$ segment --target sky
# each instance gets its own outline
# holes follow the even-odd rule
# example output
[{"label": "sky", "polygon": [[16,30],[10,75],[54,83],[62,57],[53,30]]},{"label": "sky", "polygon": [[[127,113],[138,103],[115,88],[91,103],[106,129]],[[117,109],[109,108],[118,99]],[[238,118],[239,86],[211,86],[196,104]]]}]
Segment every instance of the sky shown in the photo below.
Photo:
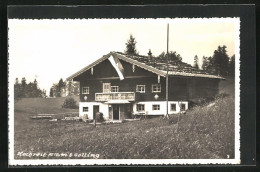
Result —
[{"label": "sky", "polygon": [[58,83],[60,78],[65,79],[94,61],[111,51],[116,51],[125,52],[125,44],[132,33],[137,42],[136,48],[140,55],[147,55],[150,48],[154,56],[158,56],[162,52],[167,50],[167,23],[169,23],[169,51],[175,51],[180,54],[184,62],[192,64],[196,54],[199,58],[199,63],[201,66],[202,56],[212,56],[217,47],[227,45],[227,54],[231,57],[236,51],[236,38],[239,34],[237,33],[238,27],[236,18],[216,18],[212,19],[207,18],[203,19],[90,19],[44,20],[22,20],[14,19],[8,20],[9,54],[9,72],[10,81],[14,82],[15,78],[19,78],[20,81],[23,76],[27,79],[27,83],[32,81],[36,78],[41,89],[47,90],[47,95],[53,83]]}]

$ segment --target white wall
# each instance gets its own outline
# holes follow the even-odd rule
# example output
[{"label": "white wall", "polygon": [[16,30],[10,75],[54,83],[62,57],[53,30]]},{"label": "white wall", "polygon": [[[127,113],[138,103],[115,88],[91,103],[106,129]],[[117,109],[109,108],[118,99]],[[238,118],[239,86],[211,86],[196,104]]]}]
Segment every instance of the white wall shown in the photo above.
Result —
[{"label": "white wall", "polygon": [[[103,113],[104,117],[104,119],[108,120],[109,118],[109,111],[108,104],[106,104],[98,102],[80,102],[79,105],[79,117],[83,118],[84,114],[87,114],[89,119],[93,119],[93,106],[95,105],[99,105],[99,111]],[[166,113],[166,102],[164,101],[147,101],[143,102],[138,102],[133,104],[133,110],[136,114],[137,113],[136,108],[137,104],[143,104],[145,105],[145,109],[144,113],[146,113],[149,115],[165,115]],[[177,113],[180,112],[180,107],[178,101],[169,101],[168,104],[168,113],[171,114]],[[152,106],[154,105],[156,104],[160,105],[160,110],[152,110]],[[175,103],[176,105],[176,111],[171,111],[171,104],[172,104]],[[186,101],[181,102],[186,105],[185,110],[189,109],[188,108],[188,102]],[[83,112],[83,107],[88,107],[88,112]]]},{"label": "white wall", "polygon": [[[93,106],[95,105],[99,105],[99,111],[103,113],[103,115],[104,119],[108,119],[109,118],[108,105],[109,104],[105,104],[98,102],[80,102],[79,105],[79,117],[83,117],[85,115],[83,114],[88,114],[88,118],[91,119],[93,119]],[[83,107],[88,107],[88,112],[83,112]]]},{"label": "white wall", "polygon": [[[137,104],[144,104],[145,106],[145,110],[144,112],[149,115],[165,115],[166,113],[166,101],[147,101],[143,102],[138,102],[133,104],[133,110],[135,113],[137,112],[136,109]],[[180,112],[180,107],[178,101],[169,101],[168,104],[168,112],[169,114],[176,113]],[[157,104],[160,105],[160,110],[152,110],[152,106]],[[188,102],[186,101],[182,101],[182,104],[185,104],[185,110],[189,109],[188,108]],[[172,103],[176,104],[176,111],[172,111],[171,108],[171,104],[174,104]]]}]

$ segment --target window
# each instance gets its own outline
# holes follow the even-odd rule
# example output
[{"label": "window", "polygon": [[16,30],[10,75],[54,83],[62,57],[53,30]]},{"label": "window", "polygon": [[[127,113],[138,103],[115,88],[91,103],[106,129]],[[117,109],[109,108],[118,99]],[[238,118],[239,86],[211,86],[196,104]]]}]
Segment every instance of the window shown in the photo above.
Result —
[{"label": "window", "polygon": [[171,111],[176,111],[176,104],[171,104]]},{"label": "window", "polygon": [[160,105],[153,105],[152,108],[152,110],[160,110]]},{"label": "window", "polygon": [[186,110],[186,104],[182,103],[181,105],[181,109],[182,111]]},{"label": "window", "polygon": [[88,107],[83,107],[83,112],[88,112]]},{"label": "window", "polygon": [[137,111],[144,111],[145,109],[145,108],[144,104],[137,104]]},{"label": "window", "polygon": [[109,93],[111,90],[111,84],[109,83],[103,83],[103,93]]},{"label": "window", "polygon": [[161,92],[161,84],[152,84],[152,92]]},{"label": "window", "polygon": [[117,86],[111,86],[111,92],[119,92],[119,87]]},{"label": "window", "polygon": [[136,92],[145,93],[145,85],[137,85],[136,88]]},{"label": "window", "polygon": [[82,90],[82,94],[89,94],[89,87],[83,87]]}]

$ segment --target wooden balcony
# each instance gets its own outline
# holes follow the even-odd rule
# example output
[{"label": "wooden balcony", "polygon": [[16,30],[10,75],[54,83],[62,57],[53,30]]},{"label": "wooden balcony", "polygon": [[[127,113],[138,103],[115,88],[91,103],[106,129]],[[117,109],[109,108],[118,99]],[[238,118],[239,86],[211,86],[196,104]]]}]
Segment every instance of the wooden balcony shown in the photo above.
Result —
[{"label": "wooden balcony", "polygon": [[133,92],[113,92],[109,93],[95,93],[95,101],[102,101],[117,100],[123,100],[134,101],[135,99],[135,93]]}]

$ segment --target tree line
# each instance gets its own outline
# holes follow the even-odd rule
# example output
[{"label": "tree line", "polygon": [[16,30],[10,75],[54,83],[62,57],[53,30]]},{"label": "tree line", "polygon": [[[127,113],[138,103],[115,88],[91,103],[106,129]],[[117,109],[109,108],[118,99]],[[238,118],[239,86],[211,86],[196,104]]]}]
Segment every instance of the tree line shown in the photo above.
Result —
[{"label": "tree line", "polygon": [[[224,76],[229,76],[233,77],[235,74],[235,55],[231,56],[230,58],[227,54],[226,46],[224,45],[222,46],[218,46],[216,50],[214,51],[213,56],[208,57],[204,56],[203,55],[201,69],[207,73],[215,75]],[[125,44],[126,44],[126,47],[125,54],[132,55],[137,55],[139,54],[136,48],[137,41],[136,40],[132,34],[130,34],[130,37]],[[182,58],[180,54],[179,54],[175,51],[170,51],[168,54],[168,59],[169,61],[182,62]],[[200,69],[199,64],[199,59],[197,55],[196,56],[195,54],[193,67],[199,70]],[[158,56],[153,58],[157,59],[161,59],[165,61],[167,58],[167,53],[163,52]],[[152,54],[150,50],[148,54]]]},{"label": "tree line", "polygon": [[20,82],[18,78],[15,79],[14,90],[14,99],[16,100],[22,98],[42,97],[46,97],[46,90],[42,90],[38,87],[38,83],[36,79],[35,78],[34,82],[29,82],[28,85],[25,77],[23,77]]},{"label": "tree line", "polygon": [[[27,78],[23,77],[20,82],[18,78],[15,79],[14,90],[14,98],[15,100],[19,100],[21,98],[36,98],[38,97],[45,98],[47,97],[45,88],[44,90],[43,88],[42,90],[39,88],[37,79],[36,79],[32,82],[27,83],[26,79]],[[66,81],[68,82],[63,81],[63,79],[61,78],[58,83],[54,83],[52,87],[50,88],[49,97],[62,97],[75,95],[79,95],[79,87],[80,87],[78,82]]]},{"label": "tree line", "polygon": [[203,55],[202,62],[202,70],[203,70],[209,73],[222,76],[234,76],[235,74],[235,55],[234,55],[230,57],[227,54],[226,46],[224,45],[222,46],[218,46],[217,50],[214,51],[213,56],[208,57],[204,56]]}]

